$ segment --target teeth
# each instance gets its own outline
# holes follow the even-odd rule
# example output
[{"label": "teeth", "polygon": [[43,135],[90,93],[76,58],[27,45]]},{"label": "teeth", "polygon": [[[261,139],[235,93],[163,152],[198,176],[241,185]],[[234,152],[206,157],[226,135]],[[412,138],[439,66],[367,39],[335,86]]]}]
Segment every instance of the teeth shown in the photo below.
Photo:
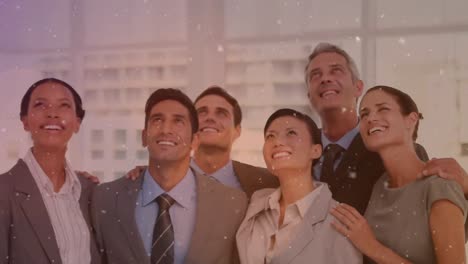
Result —
[{"label": "teeth", "polygon": [[46,125],[45,124],[44,129],[49,130],[62,130],[62,127],[57,125]]},{"label": "teeth", "polygon": [[273,153],[273,158],[275,159],[279,158],[286,157],[290,156],[290,153],[286,152],[279,152],[274,154]]},{"label": "teeth", "polygon": [[322,93],[322,97],[326,97],[332,95],[336,95],[337,93],[337,92],[333,90],[328,90],[330,91],[325,91],[327,92]]},{"label": "teeth", "polygon": [[204,128],[200,131],[205,132],[218,132],[218,130],[217,129],[206,127],[208,128]]},{"label": "teeth", "polygon": [[383,127],[374,127],[369,130],[369,134],[371,134],[377,131],[381,132],[385,130],[385,128]]},{"label": "teeth", "polygon": [[175,146],[175,143],[170,141],[158,141],[157,144],[162,145]]}]

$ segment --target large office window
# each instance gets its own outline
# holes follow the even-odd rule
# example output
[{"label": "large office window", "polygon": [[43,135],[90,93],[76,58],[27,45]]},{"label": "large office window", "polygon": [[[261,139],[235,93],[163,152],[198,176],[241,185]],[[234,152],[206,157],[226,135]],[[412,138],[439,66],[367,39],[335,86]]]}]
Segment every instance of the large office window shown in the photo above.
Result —
[{"label": "large office window", "polygon": [[[110,180],[137,164],[145,163],[147,156],[140,140],[144,119],[144,101],[154,90],[164,87],[179,88],[193,98],[207,86],[214,84],[223,86],[240,101],[244,114],[242,135],[234,145],[233,158],[259,165],[264,165],[261,149],[263,139],[262,130],[267,117],[279,107],[290,107],[308,113],[319,123],[318,117],[310,107],[306,95],[303,70],[308,56],[317,43],[325,41],[340,45],[355,59],[367,88],[376,84],[392,85],[411,94],[417,102],[425,117],[421,124],[419,142],[425,146],[431,156],[451,156],[457,158],[463,166],[468,167],[468,53],[464,51],[468,43],[468,2],[461,0],[372,1],[368,0],[333,1],[303,0],[201,0],[193,1],[133,0],[70,1],[47,0],[43,1],[0,1],[0,33],[4,36],[0,40],[0,79],[3,85],[1,103],[5,108],[1,115],[0,144],[8,146],[0,159],[1,170],[11,167],[14,155],[21,156],[30,144],[27,134],[23,132],[17,116],[19,100],[30,84],[41,77],[59,77],[74,85],[83,97],[87,115],[69,150],[70,157],[77,168],[98,172],[105,180]],[[116,136],[113,131],[119,131],[126,137]]]}]

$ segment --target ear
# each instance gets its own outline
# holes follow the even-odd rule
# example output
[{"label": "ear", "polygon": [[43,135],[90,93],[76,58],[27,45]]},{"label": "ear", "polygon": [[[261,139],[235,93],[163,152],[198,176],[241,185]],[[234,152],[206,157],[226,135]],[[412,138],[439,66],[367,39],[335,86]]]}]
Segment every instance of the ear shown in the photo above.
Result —
[{"label": "ear", "polygon": [[23,124],[23,129],[28,132],[30,132],[29,124],[27,118],[27,116],[23,116],[22,118],[21,116],[21,121]]},{"label": "ear", "polygon": [[233,141],[240,137],[242,129],[240,124],[236,126],[235,125],[234,134],[232,140]]},{"label": "ear", "polygon": [[147,133],[146,129],[143,129],[141,135],[142,146],[145,147],[147,147],[148,146],[147,141],[146,133]]},{"label": "ear", "polygon": [[413,131],[419,119],[419,115],[415,112],[411,112],[408,116],[405,117],[406,127],[411,129]]},{"label": "ear", "polygon": [[74,133],[78,133],[80,129],[82,121],[82,119],[77,117],[77,121],[76,126],[74,130]]},{"label": "ear", "polygon": [[357,87],[356,93],[357,94],[355,94],[358,99],[361,95],[362,95],[364,87],[364,84],[362,80],[356,80],[355,83],[356,89]]},{"label": "ear", "polygon": [[312,144],[310,148],[310,158],[313,160],[319,159],[321,157],[322,153],[322,145],[320,144]]},{"label": "ear", "polygon": [[197,131],[195,134],[194,133],[192,137],[191,148],[192,150],[196,150],[199,147],[200,143],[199,133]]}]

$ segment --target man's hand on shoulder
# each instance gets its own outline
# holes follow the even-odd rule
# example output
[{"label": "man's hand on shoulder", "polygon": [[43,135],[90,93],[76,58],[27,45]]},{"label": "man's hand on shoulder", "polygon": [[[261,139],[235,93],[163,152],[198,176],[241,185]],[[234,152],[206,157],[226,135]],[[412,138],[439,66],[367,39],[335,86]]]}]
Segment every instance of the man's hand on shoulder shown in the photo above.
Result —
[{"label": "man's hand on shoulder", "polygon": [[451,158],[433,158],[428,161],[422,171],[420,176],[425,177],[433,175],[437,175],[445,179],[452,180],[456,181],[462,188],[466,198],[468,199],[468,174],[465,169],[463,169],[460,165],[455,159]]},{"label": "man's hand on shoulder", "polygon": [[100,183],[100,181],[98,177],[89,173],[86,171],[80,171],[76,170],[75,173],[80,177],[84,177],[91,181],[92,182],[98,184]]}]

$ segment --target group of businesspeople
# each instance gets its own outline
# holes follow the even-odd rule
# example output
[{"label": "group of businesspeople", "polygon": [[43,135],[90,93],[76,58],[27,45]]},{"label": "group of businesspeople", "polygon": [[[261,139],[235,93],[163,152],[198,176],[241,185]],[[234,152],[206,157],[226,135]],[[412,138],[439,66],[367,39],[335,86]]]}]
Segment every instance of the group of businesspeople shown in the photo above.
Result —
[{"label": "group of businesspeople", "polygon": [[265,122],[263,152],[266,169],[231,160],[232,143],[241,135],[242,112],[237,100],[220,87],[208,87],[193,101],[179,90],[169,88],[156,90],[146,101],[142,142],[149,152],[148,165],[130,170],[128,175],[114,181],[97,185],[87,178],[77,174],[66,159],[67,144],[74,133],[78,132],[85,114],[79,94],[66,82],[51,78],[38,81],[29,88],[21,101],[20,116],[24,128],[31,136],[33,145],[23,158],[10,170],[0,176],[0,263],[74,264],[117,263],[121,264],[238,263],[252,264],[279,263],[465,263],[465,226],[468,207],[468,174],[453,158],[429,159],[425,149],[416,143],[419,122],[422,116],[412,98],[398,89],[386,86],[375,86],[365,92],[355,62],[344,50],[332,44],[320,43],[310,55],[305,71],[308,97],[313,108],[320,116],[322,129],[305,113],[285,108],[275,111]]}]

